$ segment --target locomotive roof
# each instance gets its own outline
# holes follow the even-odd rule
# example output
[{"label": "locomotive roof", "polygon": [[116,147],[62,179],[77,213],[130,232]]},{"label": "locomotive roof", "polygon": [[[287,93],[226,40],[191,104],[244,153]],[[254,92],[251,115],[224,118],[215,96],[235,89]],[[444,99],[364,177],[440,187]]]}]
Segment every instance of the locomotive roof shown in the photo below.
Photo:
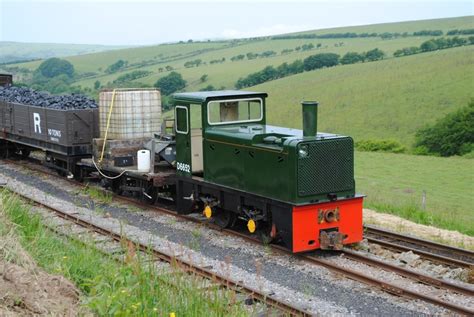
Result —
[{"label": "locomotive roof", "polygon": [[210,91],[192,92],[176,93],[171,96],[175,101],[194,102],[201,103],[206,102],[210,100],[221,99],[236,99],[257,97],[264,98],[268,96],[267,93],[259,92],[246,91],[236,90],[223,90],[219,91]]}]

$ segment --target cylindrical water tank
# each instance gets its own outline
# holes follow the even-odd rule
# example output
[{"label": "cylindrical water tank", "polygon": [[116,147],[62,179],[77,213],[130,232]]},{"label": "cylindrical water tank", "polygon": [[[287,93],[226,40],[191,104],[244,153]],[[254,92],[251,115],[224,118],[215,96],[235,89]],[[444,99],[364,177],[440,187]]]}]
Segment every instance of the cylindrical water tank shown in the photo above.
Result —
[{"label": "cylindrical water tank", "polygon": [[139,150],[137,153],[137,170],[141,172],[149,172],[151,163],[150,152],[149,150]]}]

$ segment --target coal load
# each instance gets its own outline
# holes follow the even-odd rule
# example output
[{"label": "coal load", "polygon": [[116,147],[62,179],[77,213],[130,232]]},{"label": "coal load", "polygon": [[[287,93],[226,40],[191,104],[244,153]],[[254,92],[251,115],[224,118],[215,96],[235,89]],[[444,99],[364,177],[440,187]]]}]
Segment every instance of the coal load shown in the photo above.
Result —
[{"label": "coal load", "polygon": [[89,109],[94,108],[98,108],[96,102],[92,99],[83,95],[76,94],[66,95],[51,95],[46,92],[40,92],[24,87],[0,87],[0,101],[4,101],[9,102],[35,106],[53,109],[64,110]]}]

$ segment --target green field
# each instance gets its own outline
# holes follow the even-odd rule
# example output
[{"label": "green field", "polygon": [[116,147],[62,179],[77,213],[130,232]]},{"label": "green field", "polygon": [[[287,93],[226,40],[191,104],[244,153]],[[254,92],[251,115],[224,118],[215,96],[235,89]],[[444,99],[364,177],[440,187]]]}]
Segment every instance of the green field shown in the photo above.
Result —
[{"label": "green field", "polygon": [[118,49],[124,48],[126,46],[87,45],[89,44],[67,44],[45,43],[30,43],[8,42],[4,42],[0,41],[0,63],[8,63],[22,60],[43,59],[53,57],[69,56],[76,55],[100,52],[102,51]]},{"label": "green field", "polygon": [[[366,207],[381,211],[390,212],[417,222],[458,231],[474,236],[474,187],[474,160],[456,157],[446,158],[384,153],[356,152],[356,184],[357,192],[367,195],[365,203]],[[424,211],[422,204],[423,190],[426,194],[426,202]]]},{"label": "green field", "polygon": [[408,146],[413,144],[415,131],[450,112],[465,106],[474,95],[474,46],[468,46],[368,63],[341,66],[308,72],[265,83],[251,88],[251,90],[269,92],[268,108],[269,121],[273,124],[283,124],[293,127],[302,127],[300,101],[304,99],[320,101],[319,131],[347,134],[358,140],[365,139],[394,139]]}]

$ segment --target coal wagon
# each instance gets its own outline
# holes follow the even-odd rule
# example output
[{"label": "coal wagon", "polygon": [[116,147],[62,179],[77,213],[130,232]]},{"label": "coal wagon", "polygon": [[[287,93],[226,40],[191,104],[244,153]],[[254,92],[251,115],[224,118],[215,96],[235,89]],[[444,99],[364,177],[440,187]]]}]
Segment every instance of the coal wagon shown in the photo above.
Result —
[{"label": "coal wagon", "polygon": [[97,108],[83,109],[72,109],[62,110],[16,103],[5,101],[0,101],[0,142],[3,142],[1,155],[6,156],[15,153],[28,156],[31,150],[43,150],[46,154],[46,164],[64,173],[73,174],[77,160],[92,156],[92,139],[99,136],[99,121]]}]

